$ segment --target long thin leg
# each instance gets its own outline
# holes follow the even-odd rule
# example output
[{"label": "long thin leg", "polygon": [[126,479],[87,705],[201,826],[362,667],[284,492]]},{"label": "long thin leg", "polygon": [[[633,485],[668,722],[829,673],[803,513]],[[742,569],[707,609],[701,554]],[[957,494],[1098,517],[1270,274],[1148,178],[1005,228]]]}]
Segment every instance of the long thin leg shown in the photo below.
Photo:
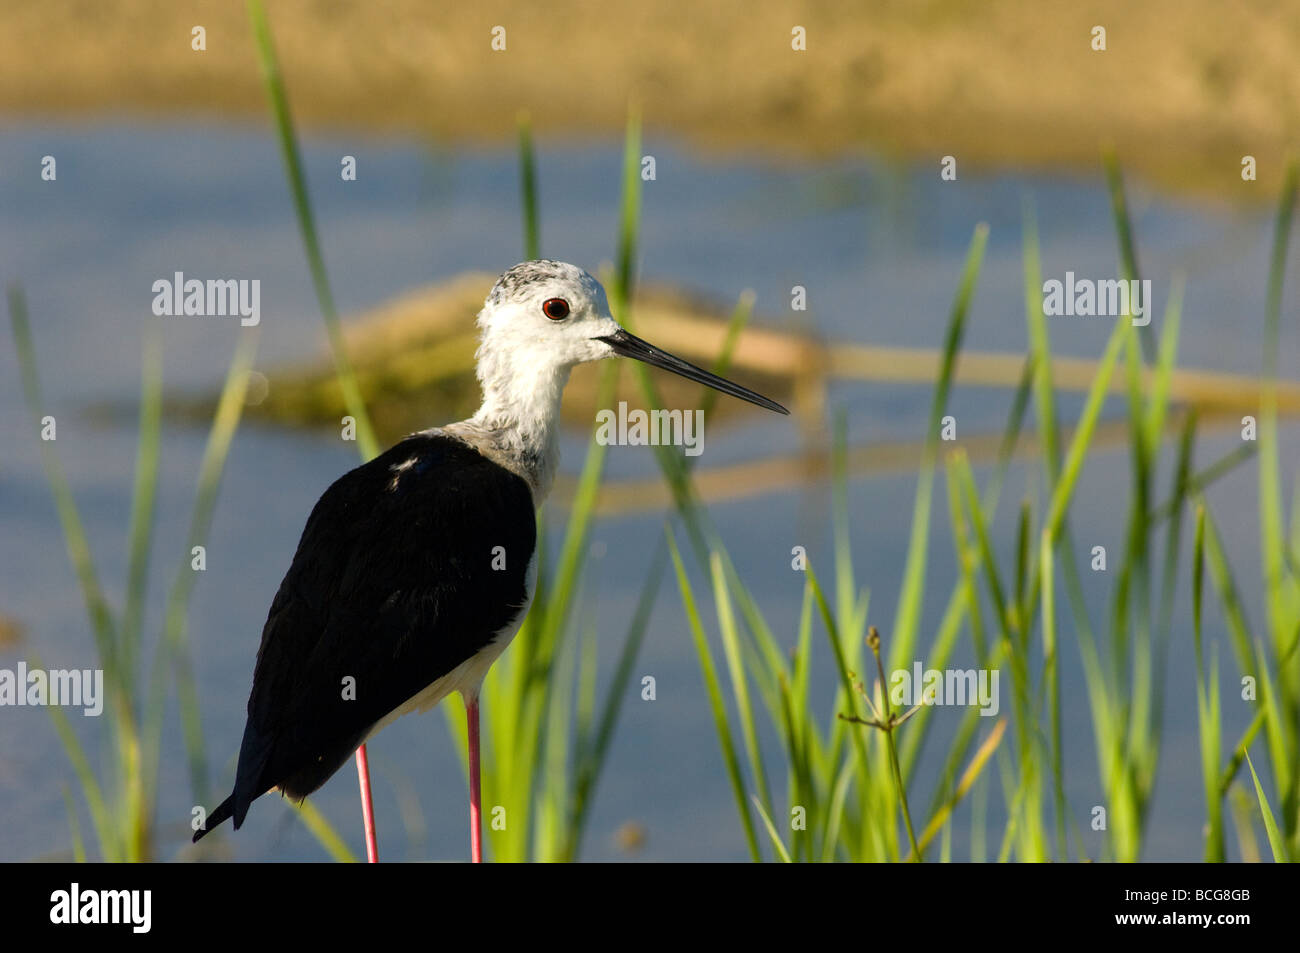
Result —
[{"label": "long thin leg", "polygon": [[366,747],[364,743],[356,750],[356,762],[359,781],[368,863],[378,863],[377,846],[371,791],[371,787]]},{"label": "long thin leg", "polygon": [[471,853],[471,863],[482,863],[481,821],[480,816],[480,759],[479,712],[477,696],[465,699],[467,722],[469,766]]}]

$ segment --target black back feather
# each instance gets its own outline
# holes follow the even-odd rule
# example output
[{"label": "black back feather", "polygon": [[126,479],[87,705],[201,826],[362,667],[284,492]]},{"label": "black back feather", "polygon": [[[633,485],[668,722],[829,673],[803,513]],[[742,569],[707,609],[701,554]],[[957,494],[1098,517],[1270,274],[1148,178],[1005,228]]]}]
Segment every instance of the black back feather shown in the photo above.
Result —
[{"label": "black back feather", "polygon": [[[258,654],[230,812],[238,829],[252,801],[275,786],[294,799],[313,793],[344,764],[376,723],[486,646],[500,630],[515,622],[528,597],[526,574],[537,541],[532,495],[524,480],[453,436],[426,433],[410,436],[375,459],[345,474],[323,494],[309,517],[291,565],[270,608]],[[355,700],[345,700],[344,679],[354,679]],[[209,828],[225,818],[214,812]]]}]

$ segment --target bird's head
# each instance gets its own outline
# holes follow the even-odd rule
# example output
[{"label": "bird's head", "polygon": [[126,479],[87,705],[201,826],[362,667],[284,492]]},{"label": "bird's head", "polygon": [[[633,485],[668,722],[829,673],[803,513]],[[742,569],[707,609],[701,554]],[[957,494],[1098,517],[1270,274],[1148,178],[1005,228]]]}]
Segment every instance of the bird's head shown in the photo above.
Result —
[{"label": "bird's head", "polygon": [[789,413],[782,405],[665,352],[625,331],[612,317],[604,289],[589,273],[571,264],[547,259],[522,262],[503,273],[490,292],[477,320],[481,333],[478,368],[486,386],[488,377],[521,373],[523,361],[535,370],[550,370],[565,375],[576,364],[617,356],[629,357],[664,369],[776,412]]}]

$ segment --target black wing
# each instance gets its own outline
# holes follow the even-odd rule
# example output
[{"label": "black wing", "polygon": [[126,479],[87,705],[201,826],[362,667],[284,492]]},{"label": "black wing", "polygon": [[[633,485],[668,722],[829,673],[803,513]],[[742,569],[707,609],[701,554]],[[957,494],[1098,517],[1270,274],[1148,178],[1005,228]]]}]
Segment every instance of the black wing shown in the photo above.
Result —
[{"label": "black wing", "polygon": [[[340,478],[319,499],[308,521],[291,565],[272,604],[261,638],[231,809],[238,828],[252,800],[275,786],[300,799],[320,787],[349,757],[377,722],[488,644],[499,631],[515,620],[528,599],[526,573],[536,542],[533,500],[525,480],[451,436],[418,433]],[[354,678],[355,700],[344,700],[345,678]]]}]

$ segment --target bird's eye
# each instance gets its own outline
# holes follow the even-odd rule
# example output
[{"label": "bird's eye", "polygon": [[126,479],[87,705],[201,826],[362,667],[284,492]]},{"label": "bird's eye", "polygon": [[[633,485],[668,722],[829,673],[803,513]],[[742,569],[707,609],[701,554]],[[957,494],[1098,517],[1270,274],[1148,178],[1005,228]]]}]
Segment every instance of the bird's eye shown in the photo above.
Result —
[{"label": "bird's eye", "polygon": [[562,298],[552,298],[545,301],[541,307],[545,315],[552,320],[561,320],[567,317],[570,312],[570,307],[568,302]]}]

